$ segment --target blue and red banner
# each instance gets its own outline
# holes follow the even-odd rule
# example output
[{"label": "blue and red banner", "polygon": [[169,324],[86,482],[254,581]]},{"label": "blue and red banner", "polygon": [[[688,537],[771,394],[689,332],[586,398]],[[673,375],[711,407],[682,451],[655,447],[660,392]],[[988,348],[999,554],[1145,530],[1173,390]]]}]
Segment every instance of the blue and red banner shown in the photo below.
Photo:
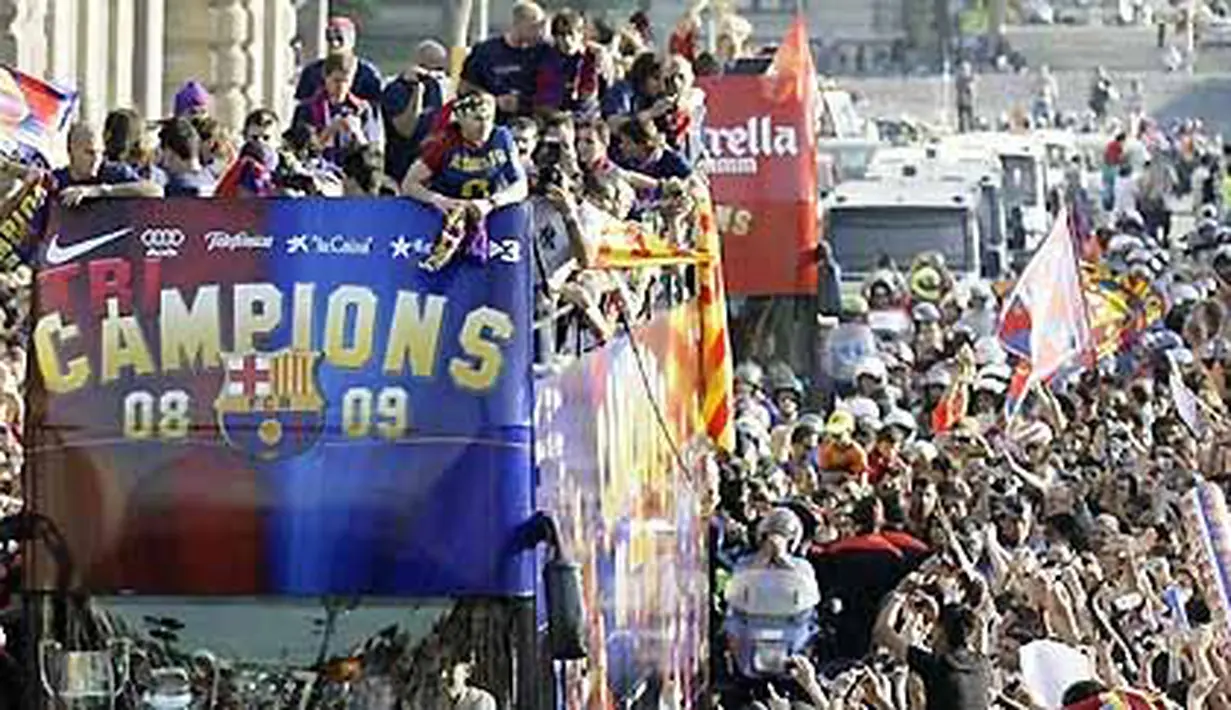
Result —
[{"label": "blue and red banner", "polygon": [[[435,275],[417,267],[441,227],[439,214],[405,200],[268,200],[254,201],[130,200],[56,212],[38,254],[31,411],[28,424],[27,493],[34,510],[52,517],[66,537],[84,588],[95,593],[215,595],[295,595],[352,594],[411,597],[532,594],[533,556],[513,551],[514,533],[532,514],[530,346],[532,293],[522,207],[501,211],[490,218],[491,258],[484,262],[464,255]],[[35,587],[50,586],[50,560],[35,558]]]}]

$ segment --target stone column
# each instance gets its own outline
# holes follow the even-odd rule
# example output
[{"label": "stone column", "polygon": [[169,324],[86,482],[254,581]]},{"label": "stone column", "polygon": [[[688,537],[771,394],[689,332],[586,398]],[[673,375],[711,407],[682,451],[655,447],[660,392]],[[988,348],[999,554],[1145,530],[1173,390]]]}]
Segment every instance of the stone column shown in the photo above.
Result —
[{"label": "stone column", "polygon": [[299,35],[303,42],[302,60],[305,65],[325,56],[326,46],[324,37],[329,14],[328,0],[297,0],[296,5],[298,13]]},{"label": "stone column", "polygon": [[77,29],[79,0],[50,0],[45,20],[45,32],[49,60],[45,68],[46,77],[61,83],[79,88],[77,78],[77,60],[78,54]]},{"label": "stone column", "polygon": [[244,89],[249,85],[249,65],[244,47],[249,42],[247,15],[240,0],[210,0],[209,8],[212,24],[212,31],[209,46],[211,88],[214,100],[214,113],[220,122],[238,131],[249,108]]},{"label": "stone column", "polygon": [[0,61],[7,64],[20,66],[19,60],[24,4],[21,0],[0,0]]},{"label": "stone column", "polygon": [[284,122],[289,122],[293,108],[293,94],[297,71],[295,52],[291,43],[296,34],[297,16],[293,0],[266,0],[264,31],[264,41],[263,84],[265,91],[263,106],[274,110]]},{"label": "stone column", "polygon": [[136,27],[136,0],[110,0],[109,33],[110,46],[109,59],[109,68],[108,103],[111,108],[132,107],[134,102],[134,75],[136,71],[136,54],[135,49]]},{"label": "stone column", "polygon": [[147,120],[157,119],[164,115],[163,93],[164,65],[165,0],[138,0],[136,5],[135,20],[134,64],[135,72],[133,84],[135,106]]},{"label": "stone column", "polygon": [[266,0],[242,0],[241,5],[245,20],[245,39],[240,46],[246,68],[242,90],[245,104],[251,109],[264,105],[266,92],[265,82],[266,78],[265,65],[267,53],[265,49],[265,25],[268,20],[267,15]]},{"label": "stone column", "polygon": [[46,0],[0,0],[0,61],[36,76],[44,76],[47,70],[48,44],[46,37]]},{"label": "stone column", "polygon": [[171,113],[174,94],[184,82],[190,79],[196,79],[209,85],[211,81],[211,41],[213,26],[210,6],[203,0],[166,0],[163,8],[165,15],[164,54],[165,60],[162,87],[162,110],[158,114],[167,115]]},{"label": "stone column", "polygon": [[100,126],[108,108],[108,83],[110,44],[109,3],[99,0],[80,0],[78,5],[77,38],[78,58],[76,76],[80,97],[79,101],[81,118]]}]

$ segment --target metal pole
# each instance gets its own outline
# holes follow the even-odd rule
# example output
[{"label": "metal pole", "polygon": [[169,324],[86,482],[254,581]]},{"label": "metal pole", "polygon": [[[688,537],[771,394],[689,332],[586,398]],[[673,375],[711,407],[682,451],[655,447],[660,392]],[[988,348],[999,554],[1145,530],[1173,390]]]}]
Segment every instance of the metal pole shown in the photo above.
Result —
[{"label": "metal pole", "polygon": [[449,34],[450,46],[450,60],[451,76],[456,78],[460,76],[468,45],[468,32],[474,0],[452,0],[450,10],[451,31]]},{"label": "metal pole", "polygon": [[1188,20],[1186,30],[1186,57],[1188,61],[1188,69],[1190,74],[1195,72],[1196,65],[1195,42],[1195,31],[1197,20],[1197,0],[1189,0],[1188,5]]},{"label": "metal pole", "polygon": [[950,127],[950,87],[952,79],[950,59],[946,56],[943,60],[942,70],[941,93],[941,101],[940,116],[942,126]]},{"label": "metal pole", "polygon": [[474,41],[478,42],[488,38],[490,31],[490,0],[475,0],[478,4]]}]

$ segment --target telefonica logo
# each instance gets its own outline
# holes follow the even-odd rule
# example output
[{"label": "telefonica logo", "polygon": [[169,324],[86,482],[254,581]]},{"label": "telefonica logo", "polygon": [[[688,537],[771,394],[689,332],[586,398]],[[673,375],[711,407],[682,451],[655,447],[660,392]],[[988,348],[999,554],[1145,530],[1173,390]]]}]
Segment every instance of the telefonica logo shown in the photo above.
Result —
[{"label": "telefonica logo", "polygon": [[233,233],[215,230],[209,232],[204,235],[208,251],[223,250],[227,251],[244,250],[271,250],[274,241],[273,237],[268,235],[250,234],[246,232]]},{"label": "telefonica logo", "polygon": [[745,124],[732,127],[707,127],[704,132],[707,155],[700,163],[704,171],[712,175],[756,175],[759,171],[761,158],[772,157],[791,157],[799,154],[799,143],[797,129],[789,125],[775,125],[769,116],[750,117]]}]

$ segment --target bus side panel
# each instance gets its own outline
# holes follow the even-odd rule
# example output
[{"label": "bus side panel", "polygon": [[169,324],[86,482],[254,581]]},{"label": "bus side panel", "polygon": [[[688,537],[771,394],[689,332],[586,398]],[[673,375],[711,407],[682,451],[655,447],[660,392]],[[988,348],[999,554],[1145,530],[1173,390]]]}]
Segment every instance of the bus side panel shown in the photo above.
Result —
[{"label": "bus side panel", "polygon": [[[708,520],[705,470],[708,453],[700,411],[701,393],[698,307],[690,302],[658,316],[654,321],[586,356],[567,370],[536,383],[537,506],[555,517],[567,553],[582,566],[588,630],[588,661],[565,664],[564,698],[556,698],[557,707],[607,709],[637,698],[662,697],[668,708],[695,708],[706,683],[709,590],[706,540]],[[546,628],[540,600],[540,634]]]}]

